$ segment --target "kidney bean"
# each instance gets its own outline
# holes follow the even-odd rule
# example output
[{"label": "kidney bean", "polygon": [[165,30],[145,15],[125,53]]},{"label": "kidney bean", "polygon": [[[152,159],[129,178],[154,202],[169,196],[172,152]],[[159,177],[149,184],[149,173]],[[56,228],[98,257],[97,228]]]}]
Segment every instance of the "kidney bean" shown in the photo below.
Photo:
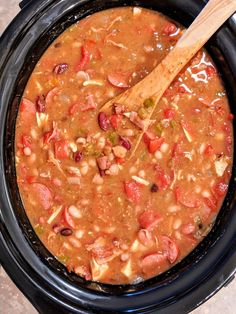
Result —
[{"label": "kidney bean", "polygon": [[60,64],[59,64],[54,67],[53,72],[56,74],[61,74],[65,72],[68,68],[68,64],[64,63]]},{"label": "kidney bean", "polygon": [[102,112],[100,112],[98,116],[98,123],[101,129],[105,131],[107,131],[109,128],[110,127],[110,123],[108,118],[106,114],[107,113]]},{"label": "kidney bean", "polygon": [[69,228],[63,228],[60,232],[61,235],[64,236],[68,236],[72,235],[73,231]]},{"label": "kidney bean", "polygon": [[131,148],[131,144],[130,141],[126,138],[121,136],[119,136],[119,141],[120,145],[121,145],[128,150],[132,149]]},{"label": "kidney bean", "polygon": [[76,161],[77,163],[80,162],[83,156],[82,152],[76,152],[74,156],[75,163]]},{"label": "kidney bean", "polygon": [[45,112],[46,108],[45,102],[42,100],[40,96],[38,96],[36,100],[36,108],[37,112]]},{"label": "kidney bean", "polygon": [[61,47],[61,43],[60,42],[56,42],[58,43],[55,43],[54,47],[56,48],[60,48]]},{"label": "kidney bean", "polygon": [[151,192],[157,192],[158,191],[158,187],[154,182],[151,187]]}]

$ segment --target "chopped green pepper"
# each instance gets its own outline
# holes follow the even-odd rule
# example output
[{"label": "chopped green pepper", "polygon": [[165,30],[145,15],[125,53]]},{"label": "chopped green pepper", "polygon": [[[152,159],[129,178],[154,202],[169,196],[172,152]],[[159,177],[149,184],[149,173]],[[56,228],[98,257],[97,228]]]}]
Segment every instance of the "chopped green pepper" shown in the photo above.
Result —
[{"label": "chopped green pepper", "polygon": [[158,123],[155,128],[156,131],[158,136],[160,137],[161,136],[163,131],[163,127],[162,127],[161,123]]},{"label": "chopped green pepper", "polygon": [[143,119],[147,118],[148,114],[148,112],[144,109],[146,108],[141,107],[138,112],[139,117],[142,119]]},{"label": "chopped green pepper", "polygon": [[144,103],[143,102],[145,108],[150,108],[154,107],[155,103],[153,99],[151,98],[149,98],[145,100]]},{"label": "chopped green pepper", "polygon": [[62,263],[63,265],[67,265],[70,259],[69,257],[64,255],[61,255],[57,257],[58,261]]},{"label": "chopped green pepper", "polygon": [[110,142],[114,145],[116,145],[118,142],[118,134],[115,132],[111,132],[108,134],[108,138]]},{"label": "chopped green pepper", "polygon": [[45,230],[43,226],[39,224],[37,224],[34,228],[35,231],[38,236],[42,235],[43,234]]}]

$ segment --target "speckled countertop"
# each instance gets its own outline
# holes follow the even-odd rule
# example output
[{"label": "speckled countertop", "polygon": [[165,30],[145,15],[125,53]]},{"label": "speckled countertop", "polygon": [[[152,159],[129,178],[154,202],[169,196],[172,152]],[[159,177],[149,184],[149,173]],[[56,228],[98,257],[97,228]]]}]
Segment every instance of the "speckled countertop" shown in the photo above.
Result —
[{"label": "speckled countertop", "polygon": [[[6,274],[2,268],[0,268],[0,314],[33,314],[38,313],[29,302],[18,289],[11,280]],[[226,288],[222,288],[218,293],[207,302],[191,313],[192,314],[236,314],[236,279],[234,279]],[[19,10],[18,3],[20,2],[17,0],[0,0],[0,35],[4,29],[7,25],[17,13]],[[181,314],[180,312],[175,314]]]}]

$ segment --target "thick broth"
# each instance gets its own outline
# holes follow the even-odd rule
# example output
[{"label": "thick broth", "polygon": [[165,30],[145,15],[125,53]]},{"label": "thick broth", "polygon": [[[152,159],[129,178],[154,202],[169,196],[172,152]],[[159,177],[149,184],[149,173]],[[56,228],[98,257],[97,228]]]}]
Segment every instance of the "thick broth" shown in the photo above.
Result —
[{"label": "thick broth", "polygon": [[225,90],[215,66],[205,50],[201,50],[170,86],[161,101],[134,159],[127,161],[126,154],[133,144],[135,138],[142,130],[145,117],[153,104],[153,99],[147,99],[137,112],[129,112],[120,104],[115,105],[110,113],[99,113],[99,108],[108,100],[136,83],[145,76],[159,63],[175,44],[183,30],[164,16],[154,11],[130,7],[101,11],[68,28],[46,51],[34,69],[24,92],[17,120],[15,148],[18,185],[26,212],[39,238],[55,257],[73,271],[86,279],[114,284],[135,283],[159,274],[173,266],[194,249],[210,230],[226,193],[231,172],[232,156],[232,119]]}]

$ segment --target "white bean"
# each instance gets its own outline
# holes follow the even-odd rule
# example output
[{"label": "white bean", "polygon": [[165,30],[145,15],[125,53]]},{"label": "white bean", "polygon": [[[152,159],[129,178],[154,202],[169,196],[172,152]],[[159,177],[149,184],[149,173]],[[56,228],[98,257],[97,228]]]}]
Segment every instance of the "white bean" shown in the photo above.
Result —
[{"label": "white bean", "polygon": [[180,218],[178,218],[174,221],[173,225],[173,229],[175,230],[179,229],[180,225],[181,227],[182,221]]},{"label": "white bean", "polygon": [[162,153],[158,150],[157,150],[154,155],[156,159],[162,159]]},{"label": "white bean", "polygon": [[92,183],[99,185],[103,184],[103,180],[104,182],[103,178],[98,174],[94,174],[96,175],[93,177]]},{"label": "white bean", "polygon": [[80,171],[82,175],[86,175],[88,173],[89,167],[87,162],[85,162],[82,164],[81,165]]},{"label": "white bean", "polygon": [[81,205],[85,206],[89,204],[89,200],[88,199],[84,199],[82,200],[81,201]]},{"label": "white bean", "polygon": [[75,218],[81,218],[82,216],[81,212],[76,206],[72,205],[70,206],[69,206],[68,210],[69,214]]},{"label": "white bean", "polygon": [[172,205],[168,207],[168,212],[176,212],[180,210],[180,207],[177,205]]},{"label": "white bean", "polygon": [[103,149],[105,146],[106,141],[104,137],[100,137],[97,142],[97,146],[99,149]]},{"label": "white bean", "polygon": [[23,152],[25,156],[30,156],[32,152],[30,148],[28,147],[24,147]]},{"label": "white bean", "polygon": [[205,190],[202,192],[202,196],[207,198],[211,196],[210,195],[209,191]]},{"label": "white bean", "polygon": [[134,130],[130,129],[124,129],[120,131],[120,133],[122,136],[131,137],[135,135],[135,134]]},{"label": "white bean", "polygon": [[128,260],[130,256],[128,253],[123,253],[123,255],[122,253],[120,257],[121,261],[123,261],[124,262]]},{"label": "white bean", "polygon": [[129,169],[129,173],[132,174],[136,173],[137,169],[135,166],[133,166]]},{"label": "white bean", "polygon": [[81,247],[81,244],[79,240],[74,237],[71,237],[69,240],[73,247],[77,248]]},{"label": "white bean", "polygon": [[89,166],[94,167],[96,167],[96,163],[95,159],[90,159],[88,162]]},{"label": "white bean", "polygon": [[162,153],[166,153],[169,149],[169,144],[165,143],[163,143],[160,148],[160,150]]},{"label": "white bean", "polygon": [[96,232],[99,232],[100,231],[100,227],[98,225],[94,225],[93,227]]},{"label": "white bean", "polygon": [[146,174],[144,170],[140,170],[138,173],[138,176],[142,178],[145,178]]},{"label": "white bean", "polygon": [[85,230],[77,230],[75,233],[75,237],[79,239],[81,239],[83,236],[85,232],[83,231]]}]

